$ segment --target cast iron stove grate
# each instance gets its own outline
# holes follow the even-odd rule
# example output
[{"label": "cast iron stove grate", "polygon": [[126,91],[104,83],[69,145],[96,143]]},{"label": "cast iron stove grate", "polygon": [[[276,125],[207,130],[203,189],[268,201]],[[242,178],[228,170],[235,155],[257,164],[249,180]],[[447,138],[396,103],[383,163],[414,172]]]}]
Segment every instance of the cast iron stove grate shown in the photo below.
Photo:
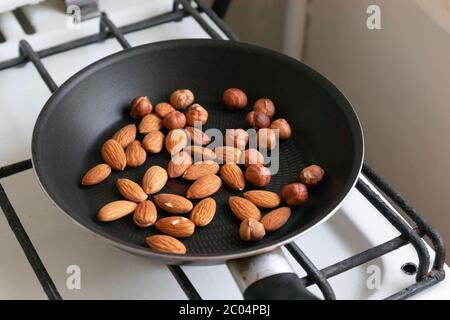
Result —
[{"label": "cast iron stove grate", "polygon": [[[316,267],[299,247],[295,243],[287,244],[286,248],[307,274],[302,280],[306,286],[317,285],[325,299],[335,299],[335,294],[327,279],[347,271],[409,244],[413,246],[418,256],[418,264],[415,283],[385,299],[406,299],[445,279],[444,263],[445,259],[445,248],[442,238],[432,226],[387,183],[365,163],[362,172],[382,193],[400,208],[403,212],[416,226],[412,227],[407,223],[366,183],[360,178],[355,186],[369,201],[401,234],[397,237],[320,270]],[[33,64],[52,93],[58,88],[40,59],[59,53],[105,40],[114,37],[124,49],[131,47],[124,34],[171,22],[178,21],[190,16],[200,25],[211,38],[226,40],[203,18],[202,13],[206,14],[218,28],[229,40],[235,41],[239,39],[220,17],[223,17],[229,4],[230,0],[216,0],[212,7],[218,11],[216,12],[199,0],[175,0],[172,11],[121,27],[116,26],[105,13],[101,13],[99,33],[64,43],[35,52],[28,42],[22,39],[19,44],[19,57],[0,62],[0,71],[29,62]],[[58,301],[62,298],[8,198],[4,189],[0,183],[0,205],[10,226],[22,248],[42,287],[49,299]],[[169,269],[189,299],[199,300],[201,297],[180,266],[167,265]],[[31,159],[0,167],[0,179],[7,177],[32,168]],[[423,237],[428,237],[436,254],[432,263]],[[24,14],[21,19],[27,19]]]}]

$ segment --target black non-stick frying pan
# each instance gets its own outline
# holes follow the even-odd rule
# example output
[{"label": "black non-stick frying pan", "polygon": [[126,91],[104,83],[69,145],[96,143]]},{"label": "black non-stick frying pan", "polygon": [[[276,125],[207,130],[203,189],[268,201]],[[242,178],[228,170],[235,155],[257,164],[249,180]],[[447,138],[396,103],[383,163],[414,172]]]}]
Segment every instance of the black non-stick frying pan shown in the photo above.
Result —
[{"label": "black non-stick frying pan", "polygon": [[[237,42],[210,40],[178,40],[151,44],[119,52],[94,63],[76,74],[66,82],[52,95],[39,116],[33,133],[32,156],[34,167],[43,188],[58,207],[77,223],[121,249],[170,263],[212,264],[267,252],[292,240],[332,215],[353,187],[360,171],[363,159],[363,139],[360,124],[349,102],[335,86],[314,70],[298,61],[270,50]],[[206,107],[210,115],[206,128],[246,128],[244,118],[257,98],[267,97],[273,100],[277,108],[275,117],[287,118],[293,129],[292,138],[280,143],[280,169],[266,189],[278,192],[288,183],[297,182],[300,168],[316,162],[326,170],[326,178],[320,186],[310,190],[310,197],[307,205],[294,209],[289,221],[282,229],[268,235],[260,242],[244,242],[239,239],[239,221],[231,212],[227,204],[228,196],[242,194],[224,186],[213,196],[217,203],[217,213],[211,224],[204,228],[198,228],[193,236],[183,240],[188,250],[186,256],[154,252],[146,246],[144,240],[146,236],[156,233],[155,228],[141,229],[135,226],[130,216],[110,223],[99,222],[96,217],[99,208],[109,202],[121,198],[115,187],[115,180],[123,176],[139,182],[146,169],[155,164],[165,166],[170,159],[167,152],[149,156],[145,164],[138,168],[128,168],[123,172],[115,172],[102,184],[86,188],[80,185],[81,176],[90,168],[101,161],[99,151],[102,144],[117,130],[133,120],[128,116],[130,100],[139,95],[147,95],[154,103],[167,101],[170,93],[179,88],[188,88],[194,92],[196,102]],[[229,87],[239,87],[249,96],[249,108],[240,112],[229,112],[221,101],[222,92]],[[190,184],[180,179],[171,179],[162,192],[184,194]],[[160,211],[159,216],[167,215]]]}]

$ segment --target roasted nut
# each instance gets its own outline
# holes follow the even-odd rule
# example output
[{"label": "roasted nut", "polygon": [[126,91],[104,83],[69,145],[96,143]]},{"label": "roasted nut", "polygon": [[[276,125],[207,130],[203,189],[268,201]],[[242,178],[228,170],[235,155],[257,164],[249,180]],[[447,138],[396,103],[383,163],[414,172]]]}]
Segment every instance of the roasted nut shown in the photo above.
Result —
[{"label": "roasted nut", "polygon": [[162,102],[163,103],[158,103],[155,107],[155,113],[162,118],[163,118],[170,113],[174,111],[176,111],[174,107],[168,103]]},{"label": "roasted nut", "polygon": [[264,113],[257,111],[252,111],[247,114],[246,119],[246,123],[251,127],[257,129],[269,127],[270,123],[270,120],[268,116]]},{"label": "roasted nut", "polygon": [[135,119],[144,117],[146,115],[152,112],[153,107],[149,99],[145,96],[137,96],[131,103],[131,107],[130,116]]},{"label": "roasted nut", "polygon": [[148,227],[156,222],[157,216],[157,210],[153,202],[149,200],[145,200],[141,202],[140,202],[136,208],[136,209],[133,216],[133,220],[138,227],[144,228]]},{"label": "roasted nut", "polygon": [[223,94],[223,101],[227,107],[231,110],[237,110],[245,108],[247,105],[247,100],[248,102],[247,96],[242,90],[235,88],[228,88]]},{"label": "roasted nut", "polygon": [[170,178],[174,178],[182,176],[191,165],[192,163],[192,157],[186,152],[182,151],[172,156],[172,160],[170,160],[167,168],[168,174]]},{"label": "roasted nut", "polygon": [[245,179],[244,174],[240,168],[236,163],[229,163],[222,165],[220,169],[220,174],[222,179],[230,188],[241,191],[245,188]]},{"label": "roasted nut", "polygon": [[83,176],[81,184],[84,186],[94,185],[99,183],[105,180],[110,175],[111,171],[111,167],[107,164],[102,163],[95,166],[85,173],[85,175]]},{"label": "roasted nut", "polygon": [[272,118],[275,112],[275,107],[273,103],[270,99],[264,98],[260,99],[258,99],[255,103],[253,107],[253,111],[257,111],[265,113],[269,118]]},{"label": "roasted nut", "polygon": [[125,126],[120,129],[113,135],[112,139],[116,140],[124,149],[132,142],[136,139],[136,135],[137,129],[135,124],[130,124]]},{"label": "roasted nut", "polygon": [[164,117],[162,122],[164,127],[168,129],[179,129],[183,128],[186,124],[186,116],[182,113],[178,111],[175,111],[170,113]]},{"label": "roasted nut", "polygon": [[261,223],[262,223],[266,232],[272,232],[277,230],[284,226],[288,220],[291,214],[291,209],[288,207],[280,207],[282,208],[275,209],[268,213],[261,219]]},{"label": "roasted nut", "polygon": [[210,174],[214,174],[215,175],[219,170],[219,164],[218,164],[214,161],[208,160],[204,160],[206,161],[199,161],[194,163],[187,169],[183,175],[183,178],[187,180],[196,180],[202,177]]},{"label": "roasted nut", "polygon": [[208,148],[200,146],[186,146],[184,150],[189,153],[193,156],[193,161],[196,162],[204,160],[214,160],[218,157],[217,156],[214,151]]},{"label": "roasted nut", "polygon": [[186,146],[188,141],[186,132],[184,130],[180,129],[176,129],[169,131],[169,132],[166,137],[165,142],[165,146],[168,152],[173,155],[179,152]]},{"label": "roasted nut", "polygon": [[147,155],[141,144],[138,140],[136,140],[131,143],[128,146],[125,151],[126,157],[127,165],[131,167],[137,167],[142,165],[146,160]]},{"label": "roasted nut", "polygon": [[247,132],[240,128],[238,129],[228,129],[226,130],[225,141],[227,146],[235,147],[236,148],[240,150],[244,150],[249,140],[249,136]]},{"label": "roasted nut", "polygon": [[159,231],[174,237],[182,238],[191,236],[195,230],[195,224],[187,218],[180,216],[170,216],[162,218],[155,223],[155,226]]},{"label": "roasted nut", "polygon": [[291,128],[289,124],[285,119],[281,118],[276,120],[271,123],[270,128],[273,129],[280,139],[284,140],[290,138],[291,134]]},{"label": "roasted nut", "polygon": [[188,110],[186,116],[186,121],[187,125],[191,126],[195,126],[196,123],[201,123],[201,125],[203,125],[207,122],[208,118],[208,111],[200,105],[198,104],[193,104]]},{"label": "roasted nut", "polygon": [[146,238],[145,241],[150,248],[157,251],[166,253],[179,254],[186,254],[186,248],[182,242],[175,238],[167,235],[153,235]]},{"label": "roasted nut", "polygon": [[315,186],[319,184],[323,177],[325,172],[324,171],[320,166],[316,165],[310,165],[302,170],[300,174],[300,181],[304,184],[309,187],[311,187]]},{"label": "roasted nut", "polygon": [[119,192],[124,198],[130,201],[136,202],[138,203],[143,201],[147,199],[149,197],[148,196],[144,191],[140,185],[133,181],[128,179],[121,178],[116,181],[116,185]]},{"label": "roasted nut", "polygon": [[148,168],[144,175],[142,179],[142,188],[146,194],[153,194],[159,192],[166,184],[168,179],[168,175],[166,170],[159,166],[155,165],[149,168]]},{"label": "roasted nut", "polygon": [[271,178],[271,174],[270,170],[262,165],[258,164],[254,165],[249,165],[245,172],[245,179],[256,186],[261,187],[267,186],[270,182]]},{"label": "roasted nut", "polygon": [[160,130],[162,127],[162,122],[161,118],[157,115],[153,113],[149,113],[151,114],[147,114],[144,118],[143,117],[139,124],[139,132],[142,134],[146,134],[152,131],[156,130]]},{"label": "roasted nut", "polygon": [[261,152],[260,153],[257,149],[251,148],[244,151],[241,162],[247,167],[251,165],[257,164],[264,165],[265,160],[264,157]]},{"label": "roasted nut", "polygon": [[158,130],[154,130],[149,133],[143,138],[142,142],[142,146],[147,152],[152,153],[159,153],[162,149],[164,145],[164,134],[160,131]]},{"label": "roasted nut", "polygon": [[190,90],[186,89],[181,89],[173,92],[170,97],[170,103],[174,108],[179,109],[183,109],[190,105],[194,102],[194,95]]},{"label": "roasted nut", "polygon": [[222,184],[221,178],[216,175],[212,174],[208,174],[198,179],[188,188],[187,193],[187,199],[200,199],[208,197],[217,192],[220,188]]},{"label": "roasted nut", "polygon": [[220,146],[216,148],[215,147],[214,151],[217,156],[217,160],[218,160],[220,164],[231,163],[238,163],[241,158],[241,150],[238,149],[231,146]]},{"label": "roasted nut", "polygon": [[154,196],[154,200],[157,206],[163,210],[175,214],[185,214],[191,211],[193,207],[192,202],[185,198],[181,196],[173,194],[163,193]]},{"label": "roasted nut", "polygon": [[115,140],[109,139],[102,145],[101,150],[101,155],[103,159],[112,169],[120,171],[124,170],[126,166],[126,161],[127,163],[125,152],[121,145]]},{"label": "roasted nut", "polygon": [[205,198],[195,205],[190,214],[190,219],[196,226],[203,227],[207,225],[211,222],[214,217],[216,210],[216,201],[212,198]]},{"label": "roasted nut", "polygon": [[286,185],[282,190],[282,196],[285,200],[288,205],[291,206],[297,206],[303,204],[307,201],[308,197],[308,193],[307,189],[305,185],[301,183],[291,183],[293,184]]},{"label": "roasted nut", "polygon": [[241,239],[245,241],[256,241],[260,240],[265,236],[265,232],[264,225],[260,222],[254,219],[250,218],[249,219],[243,220],[240,225],[240,231],[239,229],[240,237]]},{"label": "roasted nut", "polygon": [[190,139],[190,144],[198,145],[203,146],[209,144],[211,140],[209,136],[201,130],[197,128],[193,127],[186,127],[185,130],[187,133]]},{"label": "roasted nut", "polygon": [[275,148],[277,142],[277,138],[275,133],[272,129],[268,128],[263,128],[258,130],[257,135],[257,139],[258,147],[261,149],[266,149],[271,150]]}]

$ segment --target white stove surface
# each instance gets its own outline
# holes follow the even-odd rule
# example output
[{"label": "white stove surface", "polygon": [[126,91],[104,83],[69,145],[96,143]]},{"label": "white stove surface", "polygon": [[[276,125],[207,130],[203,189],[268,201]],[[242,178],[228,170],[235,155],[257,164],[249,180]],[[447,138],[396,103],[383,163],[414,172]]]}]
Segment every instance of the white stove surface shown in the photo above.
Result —
[{"label": "white stove surface", "polygon": [[[40,188],[33,171],[29,170],[0,180],[49,273],[64,299],[185,299],[186,297],[166,266],[158,262],[131,255],[108,245],[75,225],[54,207]],[[358,191],[354,189],[337,213],[330,219],[296,241],[302,249],[318,267],[322,268],[395,237],[400,235]],[[0,166],[31,158],[30,143],[33,126],[39,112],[50,94],[47,88],[32,65],[28,65],[0,71]],[[398,291],[414,282],[414,277],[404,274],[399,268],[406,262],[418,262],[412,246],[408,245],[381,258],[330,279],[338,299],[380,299]],[[17,44],[20,39],[27,39],[36,50],[96,32],[98,28],[98,18],[84,23],[81,30],[67,30],[66,17],[61,11],[55,11],[56,1],[25,9],[37,30],[35,35],[27,36],[23,34],[9,12],[0,15],[0,28],[9,41],[0,45],[0,61],[17,56]],[[0,299],[47,299],[45,294],[21,249],[4,216],[0,213],[0,252],[3,260],[0,266]],[[42,59],[56,83],[60,84],[77,71],[102,57],[121,50],[116,40],[112,39],[104,42],[84,47]],[[182,267],[204,299],[243,299],[225,265],[204,267]],[[123,6],[120,0],[102,1],[102,8],[118,26],[169,11],[172,5],[171,0],[139,0],[127,1],[127,6]],[[132,46],[167,39],[186,38],[207,38],[206,34],[191,17],[179,22],[171,23],[126,35]],[[450,279],[441,283],[414,297],[416,299],[450,299]],[[81,267],[81,289],[68,290],[66,283],[68,276],[66,270],[71,264]],[[379,289],[368,289],[366,283],[369,275],[366,268],[371,265],[377,265],[381,271],[381,284]],[[300,276],[305,274],[297,264],[293,263]],[[311,288],[319,296],[318,288]]]}]

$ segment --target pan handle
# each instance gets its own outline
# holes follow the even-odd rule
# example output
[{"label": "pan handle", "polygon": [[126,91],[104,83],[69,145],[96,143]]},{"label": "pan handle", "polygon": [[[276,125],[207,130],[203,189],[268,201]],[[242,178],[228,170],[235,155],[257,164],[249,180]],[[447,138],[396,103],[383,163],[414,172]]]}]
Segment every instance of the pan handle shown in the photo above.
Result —
[{"label": "pan handle", "polygon": [[319,299],[307,290],[300,279],[294,271],[280,248],[275,250],[261,255],[228,261],[227,265],[245,299],[250,300],[260,299],[263,300],[282,300],[286,299],[295,300],[317,300]]}]

